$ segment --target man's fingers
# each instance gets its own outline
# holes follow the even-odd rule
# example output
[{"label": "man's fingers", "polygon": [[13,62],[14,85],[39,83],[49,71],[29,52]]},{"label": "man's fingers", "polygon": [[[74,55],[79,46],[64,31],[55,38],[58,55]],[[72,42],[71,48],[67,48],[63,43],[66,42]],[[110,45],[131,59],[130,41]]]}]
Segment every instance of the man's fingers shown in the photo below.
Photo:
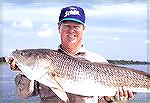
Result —
[{"label": "man's fingers", "polygon": [[9,58],[8,63],[11,64],[12,63],[14,59],[13,58]]},{"label": "man's fingers", "polygon": [[123,96],[123,92],[122,87],[119,87],[119,96],[122,97]]},{"label": "man's fingers", "polygon": [[15,61],[14,61],[10,64],[10,68],[13,69],[15,68]]},{"label": "man's fingers", "polygon": [[[127,87],[125,86],[122,87],[123,92],[123,96],[127,98],[129,97],[129,92]],[[130,93],[132,94],[131,91]]]},{"label": "man's fingers", "polygon": [[8,62],[10,66],[11,69],[14,69],[15,67],[16,62],[14,58],[10,56],[9,58],[8,56]]},{"label": "man's fingers", "polygon": [[135,94],[131,91],[128,91],[129,97],[130,98],[132,98],[134,95]]},{"label": "man's fingers", "polygon": [[118,100],[120,100],[120,94],[118,90],[115,95],[115,98]]},{"label": "man's fingers", "polygon": [[6,62],[10,64],[13,62],[14,58],[14,57],[10,55],[6,57]]},{"label": "man's fingers", "polygon": [[123,87],[118,87],[118,91],[116,93],[115,97],[117,100],[126,101],[132,98],[133,98],[136,93],[137,92],[134,92],[130,91],[128,87],[126,86],[121,86]]}]

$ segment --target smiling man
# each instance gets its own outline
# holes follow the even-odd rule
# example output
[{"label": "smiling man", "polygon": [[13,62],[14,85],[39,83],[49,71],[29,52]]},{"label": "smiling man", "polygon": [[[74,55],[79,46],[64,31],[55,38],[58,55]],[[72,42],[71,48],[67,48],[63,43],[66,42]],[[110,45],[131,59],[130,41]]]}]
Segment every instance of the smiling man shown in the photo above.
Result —
[{"label": "smiling man", "polygon": [[65,21],[59,24],[59,32],[61,36],[61,46],[67,54],[74,55],[81,47],[82,49],[82,45],[81,45],[82,43],[83,31],[85,28],[85,26],[79,23],[69,21]]},{"label": "smiling man", "polygon": [[[61,39],[61,43],[58,48],[58,51],[74,57],[81,58],[88,60],[92,62],[101,62],[108,63],[106,59],[102,56],[96,53],[89,51],[84,47],[82,42],[83,34],[84,31],[86,27],[85,26],[85,16],[84,11],[81,7],[75,6],[70,6],[62,9],[59,17],[58,28],[60,35]],[[37,82],[36,81],[32,83],[30,80],[23,75],[22,74],[18,74],[15,79],[16,83],[17,92],[19,96],[23,98],[27,98],[31,96],[35,96],[39,95],[41,98],[41,102],[46,103],[64,103],[50,88],[44,85]],[[113,102],[113,100],[119,100],[126,101],[130,98],[133,97],[133,92],[128,90],[124,87],[117,87],[119,88],[118,91],[114,97],[108,97],[104,96],[105,97],[94,98],[92,95],[91,97],[78,95],[67,93],[69,100],[70,103],[98,103],[100,102],[105,103],[109,103]],[[11,59],[10,65],[10,69],[11,68],[17,67],[15,65],[15,60]]]}]

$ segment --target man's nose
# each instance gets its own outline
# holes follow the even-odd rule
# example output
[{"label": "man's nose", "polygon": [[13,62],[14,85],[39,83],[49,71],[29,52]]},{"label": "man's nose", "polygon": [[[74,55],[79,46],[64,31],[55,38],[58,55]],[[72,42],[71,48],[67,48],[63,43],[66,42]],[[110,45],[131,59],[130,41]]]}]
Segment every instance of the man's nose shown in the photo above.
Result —
[{"label": "man's nose", "polygon": [[70,26],[68,30],[70,32],[74,32],[75,30],[75,28],[71,26]]}]

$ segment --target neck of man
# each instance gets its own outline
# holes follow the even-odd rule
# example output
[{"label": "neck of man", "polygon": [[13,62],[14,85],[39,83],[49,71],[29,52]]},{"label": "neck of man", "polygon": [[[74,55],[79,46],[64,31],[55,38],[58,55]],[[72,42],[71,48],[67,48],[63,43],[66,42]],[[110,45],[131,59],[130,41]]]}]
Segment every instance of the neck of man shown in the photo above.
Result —
[{"label": "neck of man", "polygon": [[61,47],[63,51],[64,52],[69,55],[74,56],[79,50],[82,46],[83,45],[80,45],[73,47],[68,46],[61,44]]}]

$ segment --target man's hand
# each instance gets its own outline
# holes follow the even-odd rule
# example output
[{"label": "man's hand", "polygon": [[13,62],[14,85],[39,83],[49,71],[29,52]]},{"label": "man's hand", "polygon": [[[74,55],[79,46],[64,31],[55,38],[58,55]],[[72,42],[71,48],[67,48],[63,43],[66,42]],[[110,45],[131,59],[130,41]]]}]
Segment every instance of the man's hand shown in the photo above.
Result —
[{"label": "man's hand", "polygon": [[16,64],[16,63],[15,59],[11,56],[9,56],[8,59],[8,63],[10,67],[11,70],[15,70],[14,69],[18,68]]},{"label": "man's hand", "polygon": [[136,93],[129,90],[127,86],[122,86],[124,87],[119,87],[118,90],[120,90],[116,93],[115,98],[118,100],[125,101],[129,100],[134,97],[134,96]]}]

